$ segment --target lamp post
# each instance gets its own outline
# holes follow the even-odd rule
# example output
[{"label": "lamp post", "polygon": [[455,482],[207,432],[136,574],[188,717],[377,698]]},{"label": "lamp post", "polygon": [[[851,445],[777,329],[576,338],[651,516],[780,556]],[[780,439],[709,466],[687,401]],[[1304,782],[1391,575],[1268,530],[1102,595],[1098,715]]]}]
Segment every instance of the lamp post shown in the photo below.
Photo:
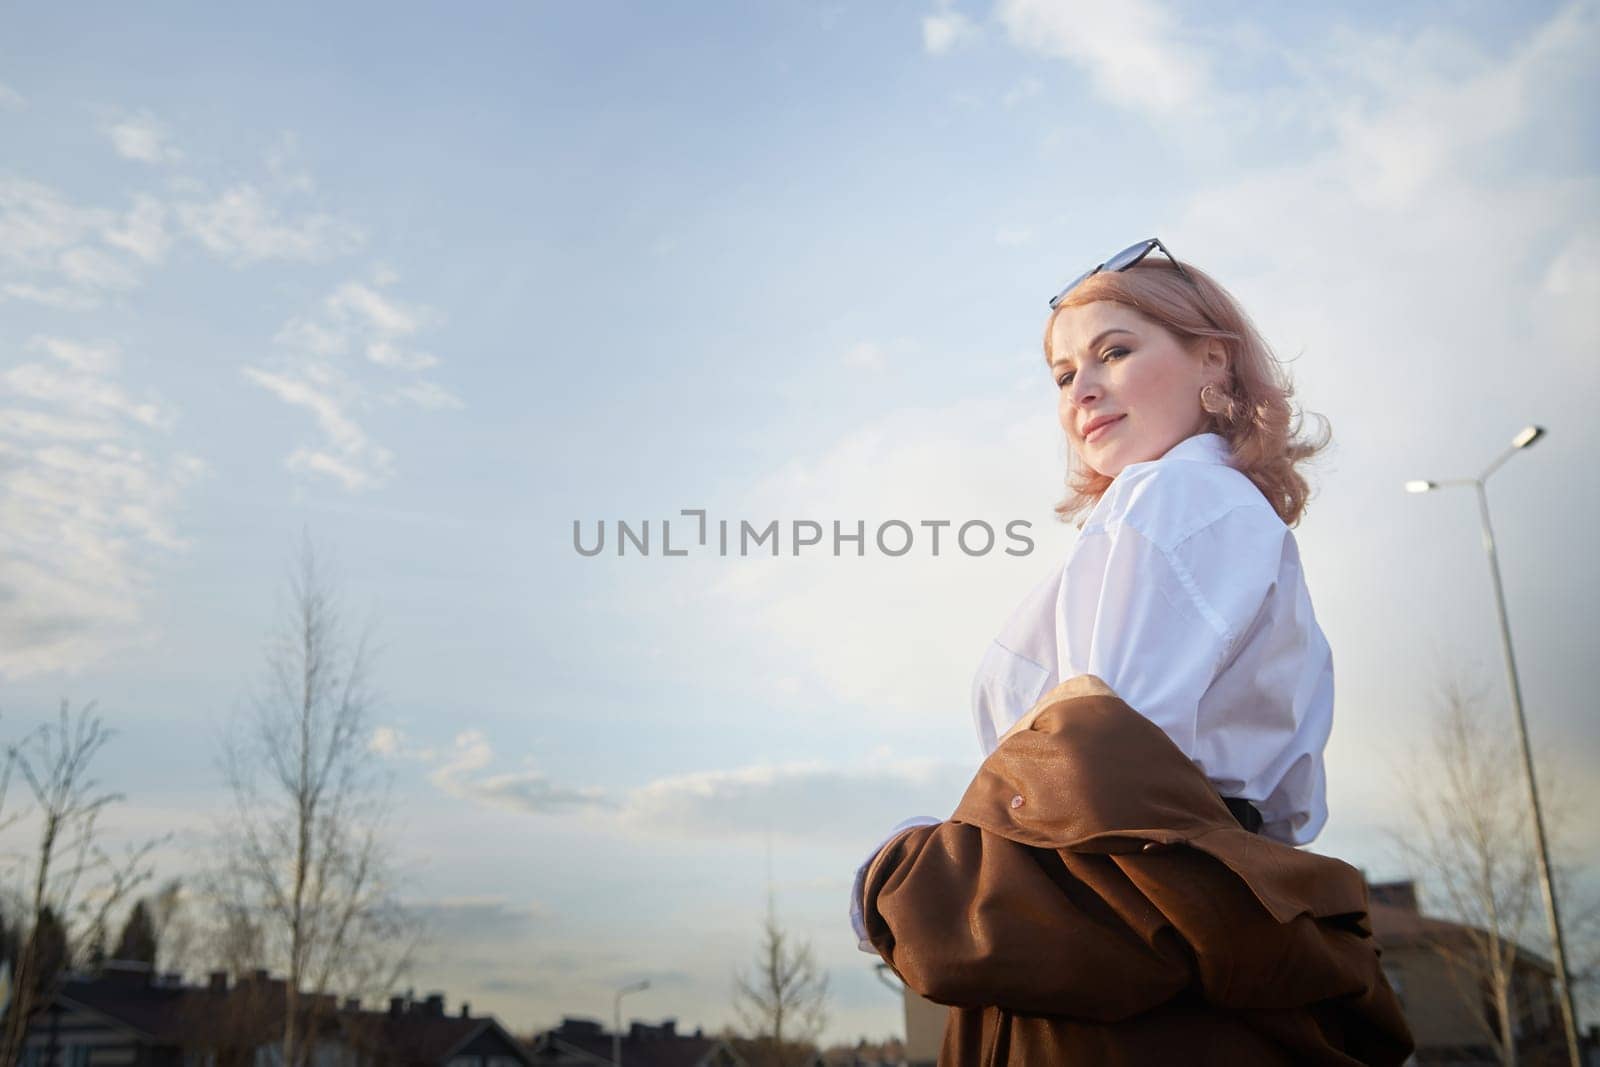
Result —
[{"label": "lamp post", "polygon": [[1557,900],[1552,882],[1542,812],[1528,737],[1496,549],[1491,526],[1485,487],[1486,479],[1518,451],[1531,445],[1545,435],[1543,428],[1529,425],[1514,437],[1509,448],[1490,464],[1477,478],[1442,481],[1411,481],[1404,484],[1408,492],[1421,493],[1443,488],[1471,486],[1476,490],[1482,527],[1482,536],[1490,567],[1516,727],[1533,816],[1539,875],[1553,949],[1553,960],[1561,987],[1560,1005],[1571,1066],[1580,1067],[1574,998],[1567,966]]},{"label": "lamp post", "polygon": [[649,979],[644,979],[616,991],[614,999],[614,1029],[612,1045],[612,1055],[613,1067],[621,1067],[622,1060],[621,1053],[621,1019],[620,1006],[623,996],[630,993],[641,991],[649,987]]}]

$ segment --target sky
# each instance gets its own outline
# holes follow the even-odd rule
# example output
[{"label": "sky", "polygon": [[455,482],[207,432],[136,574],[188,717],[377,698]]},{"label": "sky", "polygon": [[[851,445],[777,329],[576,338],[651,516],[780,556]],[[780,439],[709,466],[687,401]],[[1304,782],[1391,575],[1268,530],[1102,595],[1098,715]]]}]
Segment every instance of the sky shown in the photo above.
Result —
[{"label": "sky", "polygon": [[[949,814],[979,762],[968,691],[981,654],[1017,601],[1069,551],[1075,530],[1054,520],[1066,455],[1040,345],[1048,297],[1079,272],[1149,235],[1224,282],[1291,370],[1301,407],[1329,419],[1334,443],[1309,470],[1316,492],[1295,536],[1337,673],[1327,828],[1312,846],[1383,878],[1415,874],[1391,839],[1410,801],[1396,780],[1415,759],[1441,682],[1464,678],[1509,714],[1494,602],[1471,492],[1404,493],[1406,479],[1474,477],[1530,422],[1548,434],[1493,475],[1489,492],[1530,730],[1550,775],[1581,805],[1600,803],[1594,664],[1600,308],[1600,3],[1300,5],[1001,0],[933,3],[335,5],[6,6],[0,24],[0,732],[12,740],[67,700],[94,702],[117,733],[99,770],[127,799],[104,819],[111,835],[175,834],[157,857],[164,878],[197,870],[219,798],[218,739],[255,692],[302,533],[334,568],[345,612],[377,635],[372,751],[394,781],[393,843],[409,902],[441,931],[413,980],[524,1031],[574,1014],[609,1019],[616,988],[647,977],[628,1014],[714,1029],[732,1021],[733,972],[751,961],[770,892],[782,922],[811,944],[832,985],[829,1040],[900,1032],[899,1002],[854,945],[845,910],[855,864],[903,816]],[[985,520],[1002,535],[989,553],[930,552],[921,522]],[[789,551],[794,520],[868,529],[864,555]],[[718,522],[781,523],[781,556],[715,552]],[[878,551],[871,532],[895,519],[919,535],[903,557]],[[652,529],[651,553],[615,554],[616,522]],[[1600,829],[1578,824],[1568,855],[1594,866]],[[1006,555],[1005,523],[1026,521],[1032,550]],[[574,544],[604,521],[613,540],[591,557]]]}]

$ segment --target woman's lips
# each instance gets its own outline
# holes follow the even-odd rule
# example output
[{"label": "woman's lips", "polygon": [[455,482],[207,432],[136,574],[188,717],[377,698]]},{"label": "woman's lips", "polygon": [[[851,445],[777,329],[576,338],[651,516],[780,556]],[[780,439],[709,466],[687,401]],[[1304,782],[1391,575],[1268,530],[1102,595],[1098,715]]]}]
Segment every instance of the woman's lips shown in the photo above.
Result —
[{"label": "woman's lips", "polygon": [[1085,435],[1085,442],[1092,442],[1121,422],[1125,416],[1119,415],[1112,420],[1102,424]]}]

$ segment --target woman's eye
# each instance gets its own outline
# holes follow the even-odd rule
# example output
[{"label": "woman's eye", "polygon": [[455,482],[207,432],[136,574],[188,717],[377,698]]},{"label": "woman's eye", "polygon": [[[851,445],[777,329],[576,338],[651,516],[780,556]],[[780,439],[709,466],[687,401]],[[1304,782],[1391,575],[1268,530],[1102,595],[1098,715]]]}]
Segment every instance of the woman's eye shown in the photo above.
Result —
[{"label": "woman's eye", "polygon": [[[1109,360],[1115,355],[1118,359],[1128,354],[1129,350],[1121,347],[1113,347],[1102,352],[1102,362]],[[1059,388],[1064,388],[1073,381],[1075,372],[1068,371],[1057,377],[1056,382]]]}]

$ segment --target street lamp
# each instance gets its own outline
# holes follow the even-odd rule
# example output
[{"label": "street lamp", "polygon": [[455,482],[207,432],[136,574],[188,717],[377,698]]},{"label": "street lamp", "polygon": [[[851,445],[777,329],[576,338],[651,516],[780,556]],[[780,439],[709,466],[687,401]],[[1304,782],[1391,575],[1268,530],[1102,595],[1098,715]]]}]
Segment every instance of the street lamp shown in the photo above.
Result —
[{"label": "street lamp", "polygon": [[1554,963],[1562,989],[1561,1007],[1566,1038],[1572,1067],[1579,1067],[1580,1061],[1573,993],[1567,967],[1557,901],[1552,882],[1542,813],[1526,726],[1495,544],[1492,533],[1485,486],[1486,479],[1514,454],[1539,440],[1546,433],[1541,427],[1529,425],[1516,435],[1508,448],[1476,478],[1439,481],[1414,480],[1404,483],[1407,492],[1422,493],[1438,489],[1471,485],[1476,489],[1481,519],[1483,541],[1490,565],[1515,720],[1533,816],[1540,881],[1552,940]]},{"label": "street lamp", "polygon": [[614,1001],[614,1029],[612,1047],[613,1054],[612,1059],[613,1067],[621,1067],[622,1060],[621,1053],[621,1020],[620,1005],[622,997],[627,994],[644,990],[649,987],[649,979],[645,979],[619,989],[615,994]]}]

